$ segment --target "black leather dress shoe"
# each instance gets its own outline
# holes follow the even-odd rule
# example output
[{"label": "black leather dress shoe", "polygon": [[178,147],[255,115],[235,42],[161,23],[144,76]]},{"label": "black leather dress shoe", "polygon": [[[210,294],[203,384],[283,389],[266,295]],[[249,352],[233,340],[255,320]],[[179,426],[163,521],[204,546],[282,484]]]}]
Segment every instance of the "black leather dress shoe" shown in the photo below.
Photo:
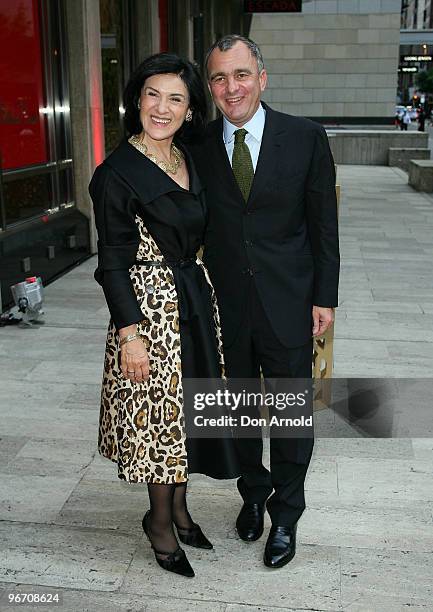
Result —
[{"label": "black leather dress shoe", "polygon": [[296,539],[297,523],[293,526],[272,526],[266,543],[264,555],[264,564],[269,567],[274,568],[278,568],[282,567],[292,560],[295,555],[296,549]]},{"label": "black leather dress shoe", "polygon": [[244,504],[238,516],[236,523],[236,528],[240,538],[245,541],[254,541],[261,537],[263,533],[264,523],[264,515],[265,505],[257,503],[244,503]]}]

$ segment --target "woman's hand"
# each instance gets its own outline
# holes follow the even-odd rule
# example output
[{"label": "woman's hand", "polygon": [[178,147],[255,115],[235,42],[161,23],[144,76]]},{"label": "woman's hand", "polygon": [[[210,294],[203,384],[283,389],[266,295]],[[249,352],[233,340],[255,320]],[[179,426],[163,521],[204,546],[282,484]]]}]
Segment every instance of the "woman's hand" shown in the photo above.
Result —
[{"label": "woman's hand", "polygon": [[[122,373],[125,378],[129,378],[133,382],[141,382],[149,379],[149,360],[147,351],[143,341],[139,338],[138,338],[125,343],[121,346],[121,361],[120,365]],[[136,325],[118,330],[120,338],[130,334],[136,333]]]}]

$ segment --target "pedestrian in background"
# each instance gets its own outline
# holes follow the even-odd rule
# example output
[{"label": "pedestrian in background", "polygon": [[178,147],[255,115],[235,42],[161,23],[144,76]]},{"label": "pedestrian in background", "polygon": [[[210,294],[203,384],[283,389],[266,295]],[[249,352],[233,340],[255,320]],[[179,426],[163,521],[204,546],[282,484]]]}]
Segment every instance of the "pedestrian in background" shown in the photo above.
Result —
[{"label": "pedestrian in background", "polygon": [[408,109],[404,109],[400,122],[400,126],[402,131],[407,131],[408,127],[408,126],[411,122],[410,114],[409,113]]},{"label": "pedestrian in background", "polygon": [[424,132],[425,130],[425,122],[426,116],[423,108],[421,107],[418,114],[418,131],[420,131]]}]

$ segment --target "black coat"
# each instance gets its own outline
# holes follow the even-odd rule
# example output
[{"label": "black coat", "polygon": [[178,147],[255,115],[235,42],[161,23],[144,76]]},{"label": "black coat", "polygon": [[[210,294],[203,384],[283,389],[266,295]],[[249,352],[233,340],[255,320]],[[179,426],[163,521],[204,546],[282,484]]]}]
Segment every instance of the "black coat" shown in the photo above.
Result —
[{"label": "black coat", "polygon": [[192,152],[200,178],[205,187],[209,218],[204,244],[204,262],[208,269],[216,292],[221,315],[224,345],[229,346],[233,342],[244,317],[250,278],[254,279],[265,310],[276,334],[287,347],[301,346],[312,337],[312,306],[335,307],[338,300],[339,254],[334,164],[325,129],[311,120],[276,112],[264,104],[266,119],[258,162],[249,198],[245,204],[232,171],[223,140],[223,122],[221,118],[209,124],[204,140]]}]

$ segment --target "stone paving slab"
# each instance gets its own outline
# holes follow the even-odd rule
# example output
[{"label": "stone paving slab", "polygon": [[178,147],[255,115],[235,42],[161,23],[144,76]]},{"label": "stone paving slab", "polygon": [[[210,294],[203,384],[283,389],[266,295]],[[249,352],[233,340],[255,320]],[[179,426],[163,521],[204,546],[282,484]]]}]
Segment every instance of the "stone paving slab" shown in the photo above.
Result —
[{"label": "stone paving slab", "polygon": [[313,457],[325,458],[326,456],[339,457],[381,459],[385,457],[388,459],[404,459],[415,458],[414,445],[417,443],[431,443],[429,439],[421,440],[382,438],[365,438],[333,439],[322,438],[315,440]]},{"label": "stone paving slab", "polygon": [[109,529],[137,535],[142,535],[141,520],[149,505],[146,485],[126,488],[115,482],[113,483],[102,480],[95,480],[84,477],[77,485],[65,503],[55,519],[56,524],[88,527],[96,529]]},{"label": "stone paving slab", "polygon": [[27,374],[25,378],[26,381],[50,381],[55,380],[63,383],[77,383],[91,384],[98,380],[102,380],[103,358],[103,352],[101,348],[100,359],[94,361],[95,355],[92,360],[86,359],[87,363],[83,363],[83,356],[77,356],[77,361],[43,361]]},{"label": "stone paving slab", "polygon": [[27,409],[22,416],[10,414],[2,417],[2,429],[4,433],[10,436],[14,435],[19,431],[25,436],[30,437],[33,435],[39,438],[53,438],[69,440],[95,440],[94,432],[98,427],[98,415],[95,411],[83,410],[78,410],[63,411],[59,420],[59,408],[52,407],[48,407],[44,410],[36,410],[32,411],[32,418],[25,420],[29,410]]},{"label": "stone paving slab", "polygon": [[[55,589],[50,588],[48,592],[57,593],[62,599],[62,603],[59,607],[39,605],[33,606],[6,607],[4,602],[0,599],[0,609],[21,610],[25,612],[35,612],[35,610],[48,611],[59,609],[63,612],[107,612],[173,612],[173,600],[154,596],[153,597],[139,596],[135,594],[105,592],[94,590],[90,591],[86,590],[68,589],[61,588]],[[217,602],[207,601],[203,602],[191,599],[176,600],[176,612],[225,612],[227,608],[226,604]],[[8,593],[20,593],[24,592],[37,593],[46,593],[48,588],[40,585],[33,585],[19,584],[12,589],[8,589]]]},{"label": "stone paving slab", "polygon": [[346,502],[353,502],[357,499],[380,501],[384,507],[398,503],[401,499],[410,501],[414,504],[425,502],[433,502],[432,471],[431,462],[414,459],[389,459],[384,457],[380,463],[380,469],[372,470],[371,460],[367,458],[359,458],[337,457],[339,499]]},{"label": "stone paving slab", "polygon": [[355,501],[344,503],[339,497],[326,503],[319,503],[309,500],[308,506],[298,529],[298,539],[301,544],[327,545],[331,542],[338,546],[350,548],[355,547],[373,550],[381,549],[386,550],[400,550],[433,553],[433,523],[431,513],[432,506],[425,506],[420,503],[420,508],[414,507],[394,508],[372,507],[367,504],[362,505]]},{"label": "stone paving slab", "polygon": [[0,355],[0,370],[2,374],[2,381],[17,380],[21,380],[29,373],[41,362],[38,358],[30,359],[22,356],[18,359],[11,360],[8,355]]},{"label": "stone paving slab", "polygon": [[[24,523],[4,521],[0,523],[0,575],[2,580],[8,579],[12,582],[51,586],[68,587],[90,590],[114,591],[120,587],[127,571],[135,550],[140,543],[137,538],[115,531],[93,530],[59,526],[48,524]],[[56,490],[53,482],[51,492]]]},{"label": "stone paving slab", "polygon": [[0,437],[0,465],[5,466],[9,461],[13,460],[19,451],[27,442],[28,438],[21,436],[6,435],[2,433]]},{"label": "stone paving slab", "polygon": [[[339,607],[340,593],[340,568],[338,548],[327,546],[301,546],[290,567],[290,573],[276,571],[265,567],[262,562],[263,546],[260,542],[247,543],[237,540],[220,541],[219,545],[214,551],[201,551],[197,549],[188,549],[188,557],[196,572],[194,583],[188,590],[189,594],[203,600],[271,606],[334,609]],[[180,576],[161,582],[160,577],[161,570],[155,564],[152,558],[149,544],[137,549],[123,584],[122,591],[130,592],[161,595],[178,599],[184,582]],[[245,589],[246,584],[250,584],[250,590]],[[220,571],[218,567],[224,567],[224,571]]]},{"label": "stone paving slab", "polygon": [[0,473],[19,476],[32,476],[70,478],[81,478],[89,464],[93,459],[96,452],[94,440],[71,440],[46,438],[42,439],[34,438],[30,439],[22,438],[23,442],[15,454],[10,453],[1,464]]},{"label": "stone paving slab", "polygon": [[[418,314],[422,314],[425,307],[429,307],[430,305],[424,304],[418,304],[410,302],[385,302],[375,301],[371,303],[362,303],[350,300],[346,300],[337,311],[338,317],[336,320],[336,324],[338,324],[342,315],[347,314],[352,314],[356,317],[359,312],[364,312],[373,314],[378,313],[389,313]],[[431,305],[432,313],[433,311],[433,305]]]},{"label": "stone paving slab", "polygon": [[1,429],[4,434],[14,437],[18,432],[23,436],[41,438],[55,438],[68,440],[85,439],[94,441],[98,417],[98,411],[80,410],[64,410],[59,419],[59,407],[73,390],[73,385],[69,382],[47,382],[37,379],[33,382],[26,380],[11,380],[0,386],[0,401],[2,417]]},{"label": "stone paving slab", "polygon": [[63,476],[43,476],[31,474],[9,474],[2,472],[0,476],[0,521],[21,521],[22,524],[26,522],[52,522],[57,516],[61,508],[71,494],[80,478],[80,474],[72,474],[68,477]]},{"label": "stone paving slab", "polygon": [[[433,461],[433,439],[429,438],[421,438],[412,440],[412,446],[415,459],[416,458],[427,458]],[[418,456],[421,451],[425,456]]]},{"label": "stone paving slab", "polygon": [[[341,591],[343,608],[351,610],[350,605],[354,603],[362,604],[365,610],[383,609],[377,604],[383,601],[386,606],[402,606],[412,610],[413,605],[425,606],[433,601],[433,565],[431,561],[431,552],[427,553],[407,551],[379,551],[374,555],[370,551],[350,547],[340,549],[342,570],[341,577]],[[374,608],[368,607],[370,603]]]},{"label": "stone paving slab", "polygon": [[[75,409],[85,409],[94,410],[100,404],[101,388],[101,381],[86,384],[74,384],[72,389],[61,406],[61,408],[70,410]],[[101,373],[101,379],[102,381],[102,371]]]},{"label": "stone paving slab", "polygon": [[[119,481],[115,464],[99,456],[96,444],[103,356],[108,314],[101,289],[92,278],[97,258],[92,258],[46,288],[46,324],[36,329],[1,328],[0,333],[0,581],[0,593],[6,588],[62,588],[65,611],[158,611],[263,612],[306,609],[359,612],[411,610],[431,610],[433,575],[433,439],[368,439],[341,415],[331,410],[321,410],[314,416],[323,434],[341,436],[317,439],[306,483],[307,509],[298,528],[298,554],[286,569],[274,571],[264,567],[261,560],[270,518],[265,515],[265,536],[251,545],[238,540],[234,525],[241,503],[234,480],[218,482],[196,474],[191,476],[189,502],[191,513],[214,542],[215,551],[187,550],[197,575],[193,581],[167,574],[159,568],[141,528],[141,519],[148,506],[146,485],[132,485]],[[433,291],[431,262],[433,253],[433,196],[412,192],[405,174],[389,168],[339,166],[337,175],[342,185],[340,228],[342,251],[341,294],[335,329],[334,376],[431,378],[433,370]],[[265,440],[265,463],[270,454]]]},{"label": "stone paving slab", "polygon": [[[291,612],[305,612],[306,608],[300,608],[284,607],[275,606],[271,607],[263,606],[251,606],[243,604],[228,604],[226,608],[225,607],[225,612],[272,612],[280,610],[288,610]],[[326,610],[323,608],[314,608],[314,610],[320,612]]]}]

